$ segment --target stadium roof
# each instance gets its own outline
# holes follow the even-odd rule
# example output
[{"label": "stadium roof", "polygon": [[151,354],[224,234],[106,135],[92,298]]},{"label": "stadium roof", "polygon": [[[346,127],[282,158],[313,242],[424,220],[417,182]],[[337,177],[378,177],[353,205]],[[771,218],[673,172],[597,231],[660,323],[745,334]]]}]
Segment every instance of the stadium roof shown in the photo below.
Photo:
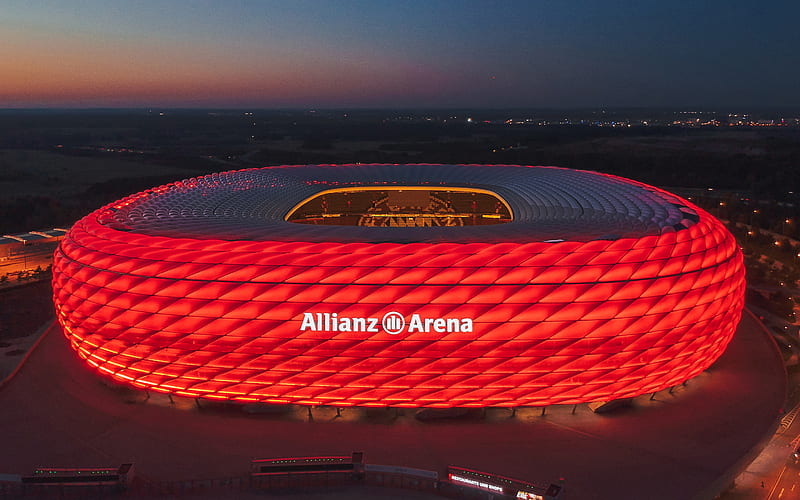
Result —
[{"label": "stadium roof", "polygon": [[[411,165],[356,164],[352,165],[316,165],[271,167],[219,173],[174,183],[134,195],[107,207],[99,215],[100,222],[113,228],[154,236],[231,240],[326,241],[399,242],[466,242],[487,241],[504,242],[615,240],[621,238],[654,235],[685,229],[698,221],[697,214],[676,196],[640,183],[598,173],[550,167],[415,164]],[[430,186],[431,190],[444,191],[449,187],[472,188],[490,191],[507,203],[513,214],[513,221],[507,224],[463,227],[410,227],[402,228],[339,226],[317,226],[287,222],[284,217],[301,201],[327,190],[366,186],[402,187],[407,186]]]}]

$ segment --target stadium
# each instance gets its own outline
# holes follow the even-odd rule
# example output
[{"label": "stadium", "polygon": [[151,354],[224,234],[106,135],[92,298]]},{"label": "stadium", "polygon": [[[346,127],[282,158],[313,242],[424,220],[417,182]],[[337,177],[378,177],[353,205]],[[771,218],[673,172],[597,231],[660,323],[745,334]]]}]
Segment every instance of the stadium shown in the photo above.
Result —
[{"label": "stadium", "polygon": [[77,222],[59,245],[52,270],[57,317],[74,351],[99,373],[136,388],[190,397],[253,403],[347,406],[433,407],[511,407],[610,401],[658,391],[680,384],[707,369],[724,351],[736,330],[743,306],[744,270],[737,242],[717,219],[685,200],[657,188],[610,175],[550,167],[499,165],[406,165],[360,164],[268,167],[208,175],[150,189],[101,208]]}]

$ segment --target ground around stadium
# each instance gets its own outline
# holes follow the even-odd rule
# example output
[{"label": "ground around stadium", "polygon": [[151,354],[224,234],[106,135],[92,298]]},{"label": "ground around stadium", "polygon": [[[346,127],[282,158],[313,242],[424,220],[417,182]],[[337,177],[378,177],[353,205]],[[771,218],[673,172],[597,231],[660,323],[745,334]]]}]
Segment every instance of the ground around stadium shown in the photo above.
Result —
[{"label": "ground around stadium", "polygon": [[784,405],[785,373],[775,346],[755,319],[746,314],[730,347],[711,369],[681,387],[637,398],[633,407],[602,415],[592,413],[586,405],[553,407],[520,409],[515,415],[505,409],[471,412],[463,418],[421,422],[411,411],[344,409],[338,417],[335,408],[313,408],[310,419],[306,408],[294,407],[283,413],[247,413],[236,407],[151,395],[110,387],[84,365],[70,349],[57,324],[50,328],[17,374],[0,391],[0,439],[4,444],[0,457],[0,473],[28,474],[37,466],[99,466],[135,462],[138,477],[155,483],[245,476],[252,458],[319,455],[346,455],[355,450],[365,451],[365,462],[435,470],[442,474],[450,464],[541,483],[563,480],[570,498],[711,498],[730,484],[738,471],[749,462],[772,435]]}]

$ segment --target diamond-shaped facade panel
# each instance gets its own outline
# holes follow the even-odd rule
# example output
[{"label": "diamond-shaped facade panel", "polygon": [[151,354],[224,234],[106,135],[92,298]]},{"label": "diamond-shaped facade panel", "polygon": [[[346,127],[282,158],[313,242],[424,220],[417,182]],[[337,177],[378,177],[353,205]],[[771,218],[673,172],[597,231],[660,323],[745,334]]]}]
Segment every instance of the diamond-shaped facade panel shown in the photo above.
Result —
[{"label": "diamond-shaped facade panel", "polygon": [[567,404],[624,398],[668,388],[701,373],[722,354],[737,327],[743,305],[744,273],[741,254],[734,239],[718,220],[679,197],[640,183],[597,173],[545,167],[457,165],[320,165],[275,167],[221,173],[185,180],[139,193],[97,210],[76,223],[57,250],[53,268],[54,299],[58,318],[74,350],[95,370],[138,388],[218,400],[348,406],[468,407]]}]

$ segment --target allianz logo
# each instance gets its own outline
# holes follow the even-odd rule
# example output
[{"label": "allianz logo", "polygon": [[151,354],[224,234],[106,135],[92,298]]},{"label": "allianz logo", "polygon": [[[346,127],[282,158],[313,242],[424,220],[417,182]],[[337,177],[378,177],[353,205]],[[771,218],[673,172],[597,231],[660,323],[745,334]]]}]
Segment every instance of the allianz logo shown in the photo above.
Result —
[{"label": "allianz logo", "polygon": [[336,313],[304,313],[300,331],[327,332],[354,332],[377,333],[383,331],[391,335],[396,335],[402,333],[428,333],[432,332],[441,333],[468,333],[473,331],[473,322],[471,318],[424,318],[419,314],[412,314],[408,322],[402,314],[393,311],[386,313],[382,318],[368,317],[341,317]]}]

